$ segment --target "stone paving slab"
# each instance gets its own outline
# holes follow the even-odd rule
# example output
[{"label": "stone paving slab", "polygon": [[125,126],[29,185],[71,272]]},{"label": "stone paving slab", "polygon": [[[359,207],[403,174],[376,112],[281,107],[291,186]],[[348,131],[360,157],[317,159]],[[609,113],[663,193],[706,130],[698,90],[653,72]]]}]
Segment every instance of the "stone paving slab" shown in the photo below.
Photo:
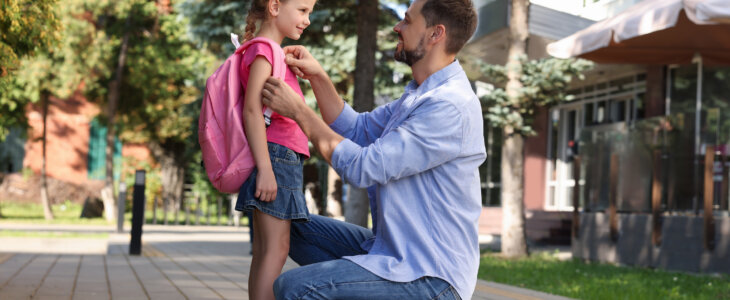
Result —
[{"label": "stone paving slab", "polygon": [[[109,230],[110,236],[102,252],[97,249],[93,251],[80,251],[76,253],[60,253],[51,248],[26,251],[0,252],[0,299],[172,299],[248,299],[247,281],[251,260],[247,228],[223,227],[161,226],[145,225],[142,241],[142,256],[128,255],[130,237],[127,233],[120,234],[114,233],[111,228],[94,228],[94,232]],[[568,299],[529,290],[479,280],[473,299],[512,299],[521,300],[544,299],[559,300]],[[84,240],[55,239],[54,243],[75,243],[74,247],[83,248]],[[287,260],[283,271],[298,267],[293,261]],[[67,230],[74,231],[76,227],[68,226]],[[0,238],[0,244],[4,244],[6,240]],[[19,225],[13,229],[23,230]],[[31,230],[45,227],[35,226]]]}]

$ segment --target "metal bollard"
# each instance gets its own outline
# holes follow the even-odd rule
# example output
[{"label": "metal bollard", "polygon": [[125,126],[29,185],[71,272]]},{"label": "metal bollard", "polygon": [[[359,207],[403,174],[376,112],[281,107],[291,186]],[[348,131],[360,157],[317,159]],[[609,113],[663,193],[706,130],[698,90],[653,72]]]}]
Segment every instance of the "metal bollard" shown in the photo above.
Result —
[{"label": "metal bollard", "polygon": [[145,194],[145,170],[137,170],[135,173],[135,181],[133,195],[132,220],[131,238],[129,251],[130,255],[140,255],[141,251],[141,244],[142,226],[144,222]]}]

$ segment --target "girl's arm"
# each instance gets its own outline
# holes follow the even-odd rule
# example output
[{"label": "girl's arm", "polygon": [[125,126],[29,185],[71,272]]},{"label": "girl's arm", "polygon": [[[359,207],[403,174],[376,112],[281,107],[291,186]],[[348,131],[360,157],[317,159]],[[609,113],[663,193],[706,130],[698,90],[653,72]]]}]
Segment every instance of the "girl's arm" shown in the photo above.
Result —
[{"label": "girl's arm", "polygon": [[258,171],[256,181],[256,191],[254,196],[260,200],[265,202],[272,201],[276,198],[277,187],[268,151],[266,131],[262,110],[262,92],[263,86],[266,80],[272,73],[272,67],[268,60],[258,55],[249,67],[249,78],[245,93],[245,100],[243,110],[244,128],[256,165]]}]

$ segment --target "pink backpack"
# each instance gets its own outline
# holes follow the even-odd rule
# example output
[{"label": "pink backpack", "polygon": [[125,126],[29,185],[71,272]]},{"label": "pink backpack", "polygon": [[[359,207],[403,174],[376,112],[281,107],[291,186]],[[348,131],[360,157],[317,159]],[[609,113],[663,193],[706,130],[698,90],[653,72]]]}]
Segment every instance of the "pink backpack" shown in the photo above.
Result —
[{"label": "pink backpack", "polygon": [[[255,167],[255,162],[244,132],[242,112],[245,93],[240,80],[239,71],[244,51],[254,43],[264,43],[270,45],[273,51],[273,76],[278,78],[283,79],[286,73],[286,65],[284,61],[284,54],[280,45],[267,38],[259,37],[246,42],[237,49],[206,81],[206,89],[200,115],[198,136],[207,175],[214,186],[223,193],[237,193],[241,185],[250,175]],[[269,109],[264,108],[264,112],[267,123],[271,113]]]}]

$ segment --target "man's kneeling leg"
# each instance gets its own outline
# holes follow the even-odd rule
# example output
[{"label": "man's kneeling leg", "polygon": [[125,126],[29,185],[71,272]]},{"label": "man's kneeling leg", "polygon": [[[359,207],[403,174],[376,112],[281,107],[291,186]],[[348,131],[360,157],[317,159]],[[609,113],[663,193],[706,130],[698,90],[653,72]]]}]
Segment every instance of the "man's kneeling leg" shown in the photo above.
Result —
[{"label": "man's kneeling leg", "polygon": [[384,279],[374,274],[347,259],[337,259],[296,268],[280,275],[274,283],[274,292],[277,299],[402,299],[459,299],[454,288],[442,279],[431,277],[423,277],[410,282],[395,282]]}]

